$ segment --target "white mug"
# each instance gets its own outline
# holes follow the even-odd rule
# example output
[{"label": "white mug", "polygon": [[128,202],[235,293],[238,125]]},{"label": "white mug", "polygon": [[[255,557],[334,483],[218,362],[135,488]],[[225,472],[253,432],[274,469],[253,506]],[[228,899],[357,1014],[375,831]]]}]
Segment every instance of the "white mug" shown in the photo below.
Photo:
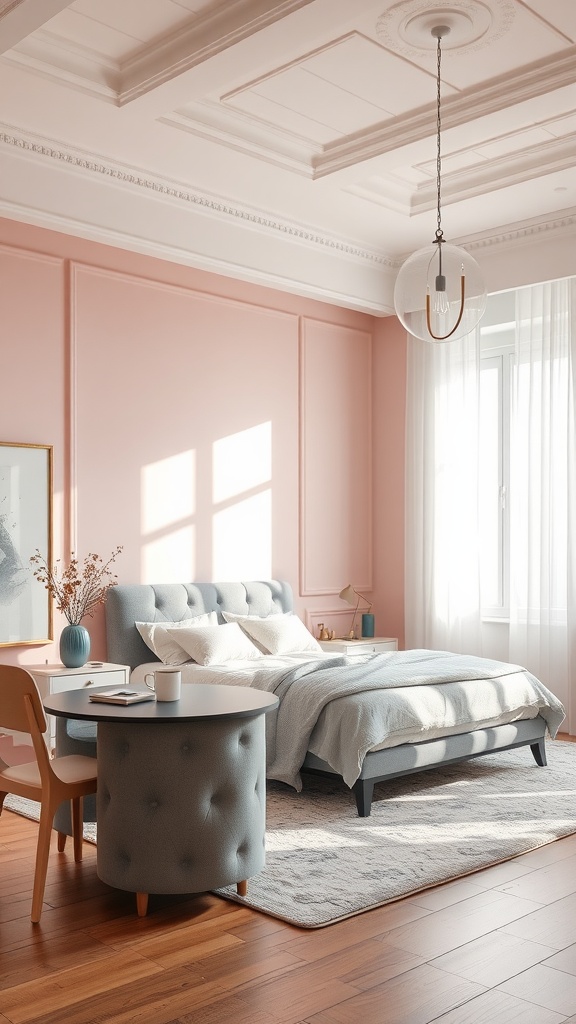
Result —
[{"label": "white mug", "polygon": [[[181,671],[176,669],[167,668],[157,670],[152,673],[147,673],[144,680],[146,685],[155,692],[157,701],[174,701],[179,699],[181,694]],[[152,682],[147,682],[150,678]]]}]

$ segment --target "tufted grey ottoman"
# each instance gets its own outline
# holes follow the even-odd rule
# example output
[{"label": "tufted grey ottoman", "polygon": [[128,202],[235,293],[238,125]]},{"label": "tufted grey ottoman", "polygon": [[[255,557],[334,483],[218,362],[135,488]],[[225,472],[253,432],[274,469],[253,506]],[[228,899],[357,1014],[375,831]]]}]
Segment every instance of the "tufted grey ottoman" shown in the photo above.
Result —
[{"label": "tufted grey ottoman", "polygon": [[126,725],[100,723],[98,734],[98,877],[116,888],[137,892],[139,914],[146,913],[146,893],[194,893],[244,881],[264,868],[265,855],[265,722],[263,714],[257,718],[240,718],[160,725],[147,723]]}]

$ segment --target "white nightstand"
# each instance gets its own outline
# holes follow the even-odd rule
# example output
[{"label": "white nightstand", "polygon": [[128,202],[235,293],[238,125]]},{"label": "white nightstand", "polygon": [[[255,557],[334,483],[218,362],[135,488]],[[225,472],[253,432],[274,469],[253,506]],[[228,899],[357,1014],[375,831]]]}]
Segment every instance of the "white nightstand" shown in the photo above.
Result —
[{"label": "white nightstand", "polygon": [[328,651],[336,653],[342,653],[347,655],[373,653],[382,653],[386,651],[396,651],[398,648],[398,642],[396,638],[375,637],[373,638],[364,638],[353,640],[345,638],[326,641],[319,641],[320,646],[324,651]]},{"label": "white nightstand", "polygon": [[[89,662],[79,668],[68,668],[61,665],[25,665],[26,670],[34,677],[42,698],[54,693],[94,686],[108,685],[113,687],[129,685],[130,666],[107,663],[94,664]],[[50,749],[54,747],[55,739],[55,721],[53,716],[48,715],[49,731],[47,738],[47,743]]]}]

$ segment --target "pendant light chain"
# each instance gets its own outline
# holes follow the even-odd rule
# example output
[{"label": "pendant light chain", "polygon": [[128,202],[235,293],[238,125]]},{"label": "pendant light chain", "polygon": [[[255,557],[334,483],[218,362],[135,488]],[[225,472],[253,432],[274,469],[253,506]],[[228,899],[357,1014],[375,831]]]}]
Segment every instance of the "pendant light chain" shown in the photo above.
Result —
[{"label": "pendant light chain", "polygon": [[437,167],[437,227],[436,236],[439,242],[443,234],[441,226],[441,35],[438,35],[437,42],[437,159],[436,163]]},{"label": "pendant light chain", "polygon": [[[437,225],[432,244],[419,250],[405,260],[398,273],[394,288],[394,305],[398,318],[410,334],[426,342],[443,342],[463,337],[475,328],[483,315],[486,303],[486,289],[479,266],[465,248],[445,243],[442,227],[442,163],[441,140],[442,42],[451,32],[452,11],[444,8],[434,13],[446,16],[446,20],[430,26],[430,34],[435,39],[437,59],[436,120],[436,175]],[[459,215],[457,210],[452,212],[452,220]],[[428,11],[426,19],[429,26],[430,16]]]}]

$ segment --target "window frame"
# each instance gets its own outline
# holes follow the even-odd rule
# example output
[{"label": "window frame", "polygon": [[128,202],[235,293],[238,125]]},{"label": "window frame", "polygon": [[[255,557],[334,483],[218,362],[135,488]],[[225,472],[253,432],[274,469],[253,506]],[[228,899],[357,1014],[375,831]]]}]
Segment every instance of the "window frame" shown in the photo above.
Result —
[{"label": "window frame", "polygon": [[[488,604],[481,598],[481,615],[483,621],[508,622],[510,614],[510,524],[508,497],[510,492],[510,439],[512,392],[515,361],[515,320],[507,319],[500,323],[490,322],[492,318],[488,317],[488,322],[480,328],[480,375],[483,369],[498,369],[498,423],[497,427],[498,443],[498,501],[499,507],[497,565],[498,591],[498,604]],[[503,297],[501,293],[494,297],[501,302]],[[513,291],[505,296],[514,299]]]}]

